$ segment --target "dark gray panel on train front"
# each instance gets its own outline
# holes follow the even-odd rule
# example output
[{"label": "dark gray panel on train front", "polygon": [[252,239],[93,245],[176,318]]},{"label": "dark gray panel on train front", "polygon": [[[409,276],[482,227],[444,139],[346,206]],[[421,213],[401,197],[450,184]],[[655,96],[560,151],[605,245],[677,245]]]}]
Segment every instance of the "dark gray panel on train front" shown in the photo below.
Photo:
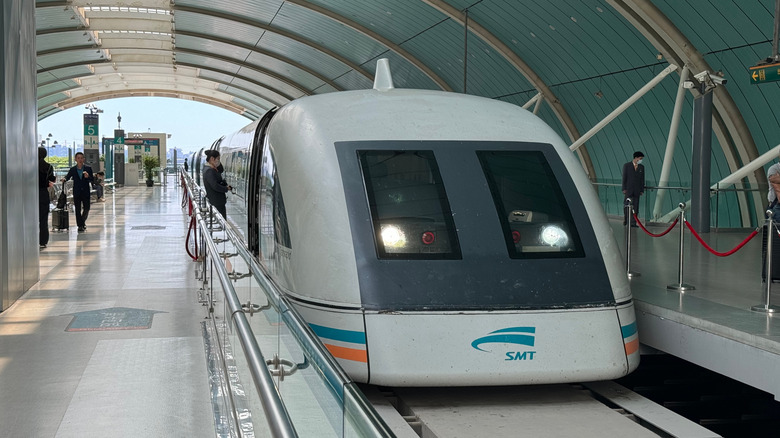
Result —
[{"label": "dark gray panel on train front", "polygon": [[[357,265],[362,302],[365,310],[412,310],[562,308],[614,305],[614,297],[590,220],[572,180],[555,150],[547,144],[511,142],[405,141],[359,141],[335,143],[344,185]],[[461,259],[380,259],[377,252],[371,214],[357,152],[367,150],[433,150],[448,198],[460,245]],[[571,213],[582,247],[577,257],[512,259],[509,255],[501,224],[486,178],[477,155],[477,151],[539,151],[543,154],[556,178]]]}]

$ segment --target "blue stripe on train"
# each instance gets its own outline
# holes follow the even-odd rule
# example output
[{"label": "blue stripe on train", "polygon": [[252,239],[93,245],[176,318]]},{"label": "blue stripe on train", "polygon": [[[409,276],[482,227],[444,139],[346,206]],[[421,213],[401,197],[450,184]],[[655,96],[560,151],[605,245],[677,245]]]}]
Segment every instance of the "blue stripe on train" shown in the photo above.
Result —
[{"label": "blue stripe on train", "polygon": [[339,329],[316,325],[317,324],[309,324],[309,325],[318,337],[325,338],[345,342],[360,344],[366,344],[366,337],[364,332]]}]

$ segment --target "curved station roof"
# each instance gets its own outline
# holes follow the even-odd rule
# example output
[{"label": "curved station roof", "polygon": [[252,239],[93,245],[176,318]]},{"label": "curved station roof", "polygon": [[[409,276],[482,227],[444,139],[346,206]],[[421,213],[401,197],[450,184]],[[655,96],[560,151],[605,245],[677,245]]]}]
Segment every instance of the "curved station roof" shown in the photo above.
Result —
[{"label": "curved station roof", "polygon": [[[478,95],[526,106],[573,143],[656,77],[658,84],[575,150],[593,182],[619,181],[621,167],[636,149],[645,152],[648,184],[659,181],[668,143],[673,149],[668,185],[690,185],[692,110],[699,87],[684,89],[678,133],[668,142],[681,75],[696,83],[693,75],[707,71],[728,81],[714,86],[712,181],[724,178],[780,143],[779,112],[780,82],[753,84],[748,69],[772,55],[775,0],[553,0],[138,0],[134,1],[36,0],[38,119],[71,107],[109,98],[136,96],[174,97],[209,103],[256,119],[267,110],[306,95],[371,87],[377,59],[389,58],[396,88],[437,89]],[[762,209],[757,196],[737,196],[731,207],[744,223]],[[750,186],[762,182],[763,168],[740,181]]]}]

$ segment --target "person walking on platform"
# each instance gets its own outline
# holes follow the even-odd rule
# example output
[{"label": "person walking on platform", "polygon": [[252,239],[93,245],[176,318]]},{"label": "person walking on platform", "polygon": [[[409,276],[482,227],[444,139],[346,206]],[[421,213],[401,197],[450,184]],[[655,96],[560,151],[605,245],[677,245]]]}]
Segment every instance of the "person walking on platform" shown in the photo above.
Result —
[{"label": "person walking on platform", "polygon": [[45,159],[48,153],[44,147],[38,147],[39,163],[38,161],[39,169],[39,241],[40,249],[46,248],[49,240],[48,220],[51,198],[48,190],[53,186],[56,179],[53,167]]},{"label": "person walking on platform", "polygon": [[221,165],[219,152],[215,150],[206,150],[205,154],[207,158],[207,165],[203,172],[203,180],[206,191],[207,197],[211,205],[226,219],[226,204],[227,200],[226,193],[232,190],[232,187],[228,185],[223,178],[219,169]]},{"label": "person walking on platform", "polygon": [[630,197],[633,206],[633,210],[639,215],[639,197],[643,194],[645,186],[645,177],[644,166],[641,164],[645,155],[640,151],[634,152],[632,161],[624,164],[622,172],[622,191],[624,195],[624,218],[623,225],[625,225],[630,218],[631,226],[637,227],[636,221],[633,217],[633,215],[629,218],[627,213],[625,213],[625,206],[627,201]]},{"label": "person walking on platform", "polygon": [[78,232],[82,232],[86,231],[86,221],[88,217],[90,208],[90,195],[94,176],[91,167],[84,164],[85,160],[85,156],[81,151],[75,154],[76,165],[71,168],[63,181],[73,179],[73,199]]}]

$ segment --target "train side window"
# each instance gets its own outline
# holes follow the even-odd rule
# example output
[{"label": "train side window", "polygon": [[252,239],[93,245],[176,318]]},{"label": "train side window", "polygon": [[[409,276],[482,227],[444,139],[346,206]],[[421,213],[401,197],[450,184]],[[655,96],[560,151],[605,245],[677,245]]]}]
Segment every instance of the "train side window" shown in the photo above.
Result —
[{"label": "train side window", "polygon": [[539,151],[478,151],[477,155],[484,171],[498,214],[509,254],[511,258],[554,258],[583,257],[584,253],[578,233],[566,200],[557,179],[543,153]]},{"label": "train side window", "polygon": [[264,259],[269,260],[274,258],[278,251],[284,251],[283,247],[289,251],[291,243],[285,207],[273,153],[267,144],[264,148],[261,172],[260,205],[260,248]]},{"label": "train side window", "polygon": [[449,203],[433,151],[357,150],[373,225],[375,243],[379,259],[461,259],[461,253]]}]

